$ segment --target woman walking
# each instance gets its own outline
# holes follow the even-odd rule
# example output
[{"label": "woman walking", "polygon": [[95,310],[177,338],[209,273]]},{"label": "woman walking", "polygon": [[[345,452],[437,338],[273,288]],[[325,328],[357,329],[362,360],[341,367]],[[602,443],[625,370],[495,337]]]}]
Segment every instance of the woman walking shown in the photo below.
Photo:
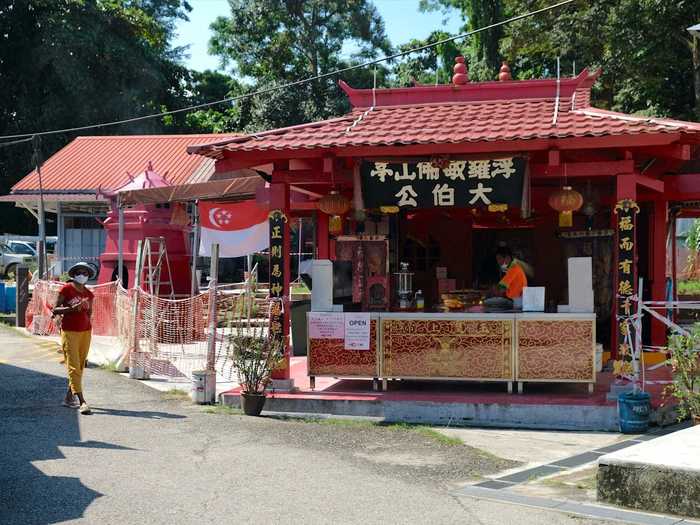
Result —
[{"label": "woman walking", "polygon": [[[85,400],[82,389],[82,376],[90,346],[92,325],[91,321],[93,294],[84,286],[90,278],[94,278],[94,269],[85,262],[79,262],[71,267],[68,272],[70,279],[61,289],[52,314],[62,316],[61,327],[61,339],[68,376],[69,386],[63,404],[67,407],[79,408],[81,414],[90,414],[90,409]],[[75,404],[75,397],[78,397],[79,404]]]}]

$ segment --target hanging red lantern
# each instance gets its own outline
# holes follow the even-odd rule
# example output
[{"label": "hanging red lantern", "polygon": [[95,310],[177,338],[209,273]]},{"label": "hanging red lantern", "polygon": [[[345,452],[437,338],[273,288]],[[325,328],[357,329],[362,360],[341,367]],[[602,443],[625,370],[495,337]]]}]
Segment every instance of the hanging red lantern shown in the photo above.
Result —
[{"label": "hanging red lantern", "polygon": [[565,186],[551,193],[548,200],[550,207],[559,212],[559,227],[570,227],[574,224],[572,215],[574,211],[578,211],[583,206],[583,197],[578,191],[573,190],[571,186]]},{"label": "hanging red lantern", "polygon": [[342,233],[342,215],[346,214],[351,209],[351,204],[349,200],[337,191],[333,190],[328,194],[324,196],[319,200],[318,205],[319,210],[324,213],[331,216],[329,222],[329,233],[332,235],[338,235]]}]

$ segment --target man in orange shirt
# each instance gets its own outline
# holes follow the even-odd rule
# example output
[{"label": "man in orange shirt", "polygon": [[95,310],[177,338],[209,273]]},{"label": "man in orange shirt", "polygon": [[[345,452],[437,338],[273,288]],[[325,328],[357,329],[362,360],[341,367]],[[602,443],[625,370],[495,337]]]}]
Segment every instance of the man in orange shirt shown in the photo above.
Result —
[{"label": "man in orange shirt", "polygon": [[522,267],[513,258],[512,253],[508,247],[503,246],[498,248],[496,255],[496,259],[499,266],[505,274],[498,284],[498,295],[507,297],[513,301],[515,306],[522,306],[522,300],[523,288],[527,286],[527,277]]}]

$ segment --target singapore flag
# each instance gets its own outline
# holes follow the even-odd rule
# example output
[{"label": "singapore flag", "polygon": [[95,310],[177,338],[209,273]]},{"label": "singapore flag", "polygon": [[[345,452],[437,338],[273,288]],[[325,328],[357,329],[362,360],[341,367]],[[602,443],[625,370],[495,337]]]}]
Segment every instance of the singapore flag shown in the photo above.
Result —
[{"label": "singapore flag", "polygon": [[199,256],[211,256],[211,244],[218,243],[220,257],[238,257],[254,253],[269,248],[269,234],[268,211],[257,204],[255,200],[249,200],[233,203],[227,203],[208,201],[198,203],[201,230]]}]

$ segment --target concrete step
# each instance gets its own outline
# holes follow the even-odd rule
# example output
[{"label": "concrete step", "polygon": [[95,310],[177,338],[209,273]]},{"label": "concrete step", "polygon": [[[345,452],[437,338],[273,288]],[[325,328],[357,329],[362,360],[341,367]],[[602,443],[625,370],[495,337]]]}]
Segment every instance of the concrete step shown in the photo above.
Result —
[{"label": "concrete step", "polygon": [[633,387],[632,383],[616,384],[614,383],[610,385],[610,390],[606,396],[607,401],[617,401],[619,394],[633,391]]},{"label": "concrete step", "polygon": [[[338,416],[355,416],[378,417],[388,422],[399,422],[453,426],[473,426],[554,430],[599,431],[618,431],[619,426],[616,406],[599,406],[577,405],[574,410],[571,405],[556,405],[516,404],[509,401],[497,402],[473,402],[431,401],[423,399],[407,400],[392,400],[380,395],[329,394],[325,395],[314,392],[278,393],[267,398],[264,410],[274,412],[324,414]],[[221,395],[222,404],[240,408],[240,395],[233,392],[226,392]]]},{"label": "concrete step", "polygon": [[688,428],[602,456],[598,459],[597,492],[598,500],[618,505],[655,512],[678,514],[691,517],[700,518],[700,432],[700,425]]}]

